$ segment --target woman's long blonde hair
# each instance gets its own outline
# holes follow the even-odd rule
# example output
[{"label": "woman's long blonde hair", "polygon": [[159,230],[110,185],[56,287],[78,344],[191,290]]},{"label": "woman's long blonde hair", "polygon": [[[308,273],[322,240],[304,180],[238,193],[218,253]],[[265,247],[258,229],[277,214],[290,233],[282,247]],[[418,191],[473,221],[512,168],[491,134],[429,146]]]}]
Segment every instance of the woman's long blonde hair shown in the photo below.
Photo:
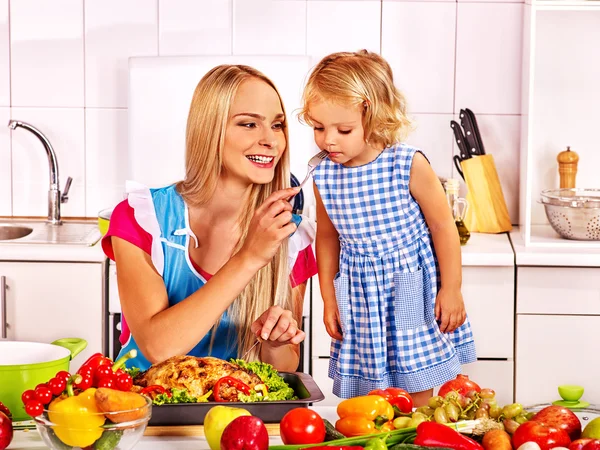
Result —
[{"label": "woman's long blonde hair", "polygon": [[[207,203],[213,196],[223,168],[223,150],[227,125],[229,120],[231,105],[241,84],[248,79],[255,78],[263,81],[275,90],[285,111],[281,97],[274,83],[262,73],[251,67],[243,65],[220,65],[209,71],[198,83],[192,98],[187,124],[186,137],[185,178],[177,184],[177,189],[188,205],[199,206]],[[267,308],[275,304],[295,312],[295,319],[299,320],[297,308],[293,308],[288,263],[288,247],[286,239],[270,263],[259,271],[229,308],[228,312],[231,319],[237,328],[238,357],[244,354],[256,341],[256,337],[250,330],[251,325]],[[250,222],[257,207],[261,205],[272,192],[289,187],[290,183],[289,158],[289,143],[286,117],[283,126],[286,140],[286,147],[275,169],[274,180],[269,184],[253,184],[246,208],[239,218],[241,235],[233,253],[238,253],[247,235]],[[215,336],[219,321],[213,327],[210,349],[215,339],[228,339],[232,336]],[[258,345],[246,359],[251,360],[258,358],[259,350]]]},{"label": "woman's long blonde hair", "polygon": [[411,123],[406,113],[406,99],[394,85],[392,69],[385,59],[375,53],[364,50],[356,52],[340,52],[331,54],[323,58],[311,72],[303,93],[303,106],[299,114],[301,121],[313,126],[309,113],[310,105],[323,100],[346,106],[362,108],[364,135],[364,139],[371,143],[382,144],[386,147],[405,139],[411,128]]}]

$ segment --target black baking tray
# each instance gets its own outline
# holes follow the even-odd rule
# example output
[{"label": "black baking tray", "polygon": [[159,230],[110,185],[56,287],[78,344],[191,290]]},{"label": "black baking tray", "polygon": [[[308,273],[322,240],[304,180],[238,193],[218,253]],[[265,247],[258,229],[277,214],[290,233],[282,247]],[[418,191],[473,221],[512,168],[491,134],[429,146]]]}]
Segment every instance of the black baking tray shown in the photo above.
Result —
[{"label": "black baking tray", "polygon": [[325,397],[314,380],[310,375],[300,372],[278,372],[294,391],[298,399],[294,400],[255,402],[250,403],[238,402],[215,402],[168,404],[157,406],[153,404],[149,426],[203,425],[205,415],[213,406],[220,405],[243,408],[247,410],[253,415],[260,418],[266,423],[278,423],[287,412],[297,407],[308,407],[311,403],[322,401]]}]

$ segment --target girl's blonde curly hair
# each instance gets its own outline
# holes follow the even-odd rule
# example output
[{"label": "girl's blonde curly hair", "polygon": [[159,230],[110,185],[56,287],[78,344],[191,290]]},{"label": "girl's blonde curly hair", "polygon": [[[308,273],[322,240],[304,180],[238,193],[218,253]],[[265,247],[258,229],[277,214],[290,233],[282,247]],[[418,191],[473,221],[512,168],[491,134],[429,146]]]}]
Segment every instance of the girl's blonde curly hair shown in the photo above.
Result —
[{"label": "girl's blonde curly hair", "polygon": [[364,135],[365,141],[374,144],[381,144],[385,147],[404,140],[412,128],[411,123],[406,114],[406,99],[394,85],[392,69],[387,61],[378,54],[364,50],[356,52],[340,52],[331,54],[323,58],[315,67],[309,77],[303,93],[303,105],[298,115],[301,121],[313,126],[309,112],[310,105],[324,100],[346,106],[362,108]]}]

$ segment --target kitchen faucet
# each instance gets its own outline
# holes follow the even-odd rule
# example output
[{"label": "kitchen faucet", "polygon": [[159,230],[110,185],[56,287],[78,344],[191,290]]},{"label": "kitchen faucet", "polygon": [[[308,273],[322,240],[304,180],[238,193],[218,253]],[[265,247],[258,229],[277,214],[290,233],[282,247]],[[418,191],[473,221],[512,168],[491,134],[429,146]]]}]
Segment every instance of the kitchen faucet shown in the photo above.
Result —
[{"label": "kitchen faucet", "polygon": [[49,180],[48,203],[48,223],[55,225],[61,225],[61,203],[66,203],[68,200],[68,194],[72,181],[72,177],[68,177],[65,186],[64,191],[61,196],[59,184],[59,177],[58,162],[52,145],[43,133],[33,126],[25,122],[14,120],[10,120],[8,126],[12,131],[19,127],[24,128],[36,136],[42,143],[47,154],[49,166]]}]

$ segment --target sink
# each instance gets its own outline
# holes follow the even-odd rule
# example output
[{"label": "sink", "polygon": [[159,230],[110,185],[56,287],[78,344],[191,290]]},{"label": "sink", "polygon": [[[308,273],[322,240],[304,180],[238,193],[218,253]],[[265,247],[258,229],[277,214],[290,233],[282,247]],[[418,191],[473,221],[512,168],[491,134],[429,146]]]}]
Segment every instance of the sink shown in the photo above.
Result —
[{"label": "sink", "polygon": [[18,239],[26,236],[30,234],[33,230],[32,228],[25,226],[12,225],[4,224],[0,224],[0,241],[5,240],[9,240]]},{"label": "sink", "polygon": [[97,221],[76,221],[64,220],[61,225],[55,225],[49,224],[46,220],[26,219],[0,219],[0,245],[11,244],[55,244],[82,245],[91,246],[97,243],[101,239],[101,234],[98,228]]}]

